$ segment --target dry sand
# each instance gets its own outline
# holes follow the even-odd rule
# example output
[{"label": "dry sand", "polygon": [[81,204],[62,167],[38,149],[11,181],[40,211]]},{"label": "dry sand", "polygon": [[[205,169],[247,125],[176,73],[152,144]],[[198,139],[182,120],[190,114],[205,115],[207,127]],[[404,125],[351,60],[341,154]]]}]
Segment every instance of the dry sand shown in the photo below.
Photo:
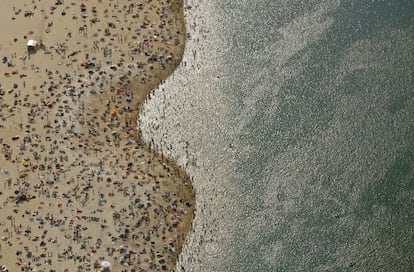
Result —
[{"label": "dry sand", "polygon": [[[0,265],[6,265],[10,271],[105,271],[101,264],[104,260],[111,263],[110,271],[171,271],[189,230],[194,213],[194,197],[192,185],[187,175],[172,162],[153,151],[141,139],[136,126],[136,118],[141,105],[155,86],[172,73],[182,56],[185,37],[183,18],[183,4],[181,0],[111,1],[91,0],[87,1],[3,0],[0,12],[2,23],[0,31],[0,120],[0,178],[2,187],[0,191]],[[37,40],[39,46],[30,53],[26,44],[29,39]]]}]

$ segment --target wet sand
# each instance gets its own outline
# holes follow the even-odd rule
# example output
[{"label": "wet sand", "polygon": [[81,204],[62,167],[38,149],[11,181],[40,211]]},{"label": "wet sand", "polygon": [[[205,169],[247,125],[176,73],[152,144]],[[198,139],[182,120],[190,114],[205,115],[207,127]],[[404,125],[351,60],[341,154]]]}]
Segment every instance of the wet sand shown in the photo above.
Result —
[{"label": "wet sand", "polygon": [[[0,65],[0,177],[2,181],[0,195],[0,263],[12,271],[172,271],[190,228],[195,208],[193,187],[189,178],[181,168],[152,149],[152,142],[144,143],[136,126],[137,116],[145,99],[149,99],[151,90],[172,73],[181,60],[184,48],[185,32],[183,18],[183,4],[180,0],[131,2],[127,0],[101,1],[10,1],[4,1],[0,14],[3,19],[3,27],[0,31],[0,49],[2,61]],[[27,40],[35,40],[38,44],[33,49],[27,46]],[[111,264],[110,269],[105,269],[105,261]]]}]

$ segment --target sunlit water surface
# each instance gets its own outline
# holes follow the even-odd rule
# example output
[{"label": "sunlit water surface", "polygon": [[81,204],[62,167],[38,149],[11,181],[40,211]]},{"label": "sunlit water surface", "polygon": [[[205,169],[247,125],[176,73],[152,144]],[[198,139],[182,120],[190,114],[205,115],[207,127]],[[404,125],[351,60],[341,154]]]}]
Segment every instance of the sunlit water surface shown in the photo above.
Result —
[{"label": "sunlit water surface", "polygon": [[219,0],[201,1],[189,0],[185,2],[189,37],[183,62],[175,73],[146,105],[141,124],[145,137],[153,140],[165,152],[185,167],[193,178],[197,194],[197,210],[192,233],[176,270],[184,271],[410,271],[414,265],[414,86],[413,74],[414,60],[414,1],[323,1],[271,0],[241,1]]}]

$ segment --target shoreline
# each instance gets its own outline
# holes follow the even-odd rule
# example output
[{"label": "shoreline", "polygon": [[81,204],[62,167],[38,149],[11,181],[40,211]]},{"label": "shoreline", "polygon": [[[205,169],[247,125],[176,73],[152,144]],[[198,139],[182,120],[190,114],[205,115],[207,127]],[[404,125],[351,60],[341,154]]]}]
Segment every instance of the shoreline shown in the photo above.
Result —
[{"label": "shoreline", "polygon": [[[0,176],[5,179],[0,200],[1,217],[0,228],[3,234],[0,244],[0,265],[6,265],[11,272],[19,268],[23,271],[53,271],[56,266],[69,271],[105,270],[102,262],[109,261],[113,271],[135,271],[141,269],[173,271],[191,228],[195,209],[194,190],[190,178],[180,166],[142,140],[137,122],[143,105],[158,85],[173,73],[184,55],[185,27],[182,1],[178,0],[170,3],[180,9],[178,14],[162,1],[149,1],[137,6],[121,0],[107,8],[99,1],[89,0],[86,7],[65,4],[51,5],[40,0],[32,4],[16,1],[2,11],[5,19],[12,17],[11,23],[23,37],[12,38],[13,30],[4,29],[1,34],[12,42],[2,41],[0,49],[6,58],[1,69],[5,77],[0,81],[2,90],[0,119],[4,120],[0,128],[2,149]],[[44,45],[33,54],[26,54],[23,44],[31,37]],[[140,21],[141,27],[132,31]]]}]

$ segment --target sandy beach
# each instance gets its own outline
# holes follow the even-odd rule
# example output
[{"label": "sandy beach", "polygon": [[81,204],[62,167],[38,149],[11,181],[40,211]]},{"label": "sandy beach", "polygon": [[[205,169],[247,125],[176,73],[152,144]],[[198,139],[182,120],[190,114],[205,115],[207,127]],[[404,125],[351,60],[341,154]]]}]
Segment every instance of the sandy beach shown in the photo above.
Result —
[{"label": "sandy beach", "polygon": [[0,193],[0,271],[173,271],[194,217],[195,201],[191,180],[182,169],[143,140],[137,127],[137,117],[143,102],[151,96],[150,92],[163,80],[169,76],[180,62],[184,50],[185,34],[182,0],[109,1],[93,0],[84,1],[8,0],[2,2],[0,38],[0,119],[0,178],[2,182]]}]

